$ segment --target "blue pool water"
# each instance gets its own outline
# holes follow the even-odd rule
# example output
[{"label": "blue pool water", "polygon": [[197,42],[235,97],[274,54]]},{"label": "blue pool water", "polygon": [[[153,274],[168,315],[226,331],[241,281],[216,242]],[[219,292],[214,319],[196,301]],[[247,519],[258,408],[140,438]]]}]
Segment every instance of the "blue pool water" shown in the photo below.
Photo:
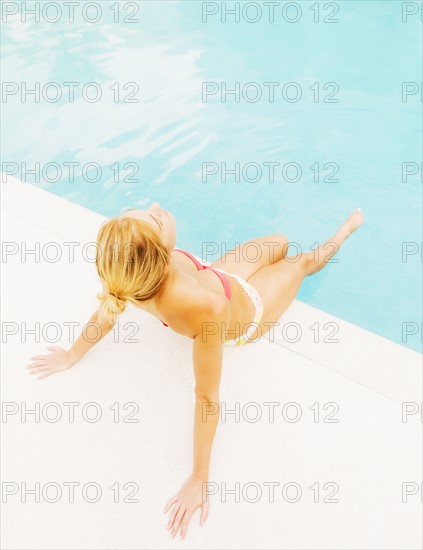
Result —
[{"label": "blue pool water", "polygon": [[[15,176],[110,217],[128,207],[143,207],[156,200],[176,215],[179,245],[201,256],[204,243],[213,242],[230,249],[235,243],[281,231],[305,250],[330,237],[353,208],[361,206],[367,221],[335,257],[339,260],[305,282],[297,298],[413,349],[420,350],[422,301],[421,276],[422,207],[421,172],[402,178],[403,163],[408,162],[411,172],[420,169],[422,145],[422,104],[415,84],[405,101],[401,101],[402,82],[421,83],[421,20],[418,13],[402,21],[403,2],[390,1],[321,3],[300,1],[283,13],[280,1],[272,23],[263,3],[254,1],[243,17],[245,2],[241,2],[239,23],[230,15],[222,22],[223,3],[189,1],[121,2],[119,15],[115,2],[99,2],[101,17],[93,6],[84,18],[76,7],[73,22],[68,21],[66,12],[52,11],[38,21],[30,13],[24,23],[20,11],[3,23],[3,81],[15,83],[9,96],[3,95],[2,170],[15,171]],[[240,98],[228,94],[222,102],[222,86],[232,90],[239,81]],[[230,173],[221,178],[224,162],[229,171],[239,163],[239,178]],[[39,83],[41,98],[22,94]],[[404,340],[404,322],[417,333]],[[68,82],[79,83],[72,102]],[[405,242],[412,252],[403,262],[402,252]],[[214,93],[201,97],[205,81]],[[218,173],[205,177],[203,163]],[[39,162],[40,178],[24,171],[36,168]],[[80,89],[91,81],[97,85],[87,89],[84,98]],[[269,178],[269,163],[275,163],[274,179]],[[75,163],[75,178],[70,178],[69,163]],[[275,83],[273,103],[270,99],[270,82]],[[221,255],[217,252],[205,259],[211,261]],[[227,9],[235,7],[235,2],[226,2]],[[101,99],[93,101],[100,87]]]}]

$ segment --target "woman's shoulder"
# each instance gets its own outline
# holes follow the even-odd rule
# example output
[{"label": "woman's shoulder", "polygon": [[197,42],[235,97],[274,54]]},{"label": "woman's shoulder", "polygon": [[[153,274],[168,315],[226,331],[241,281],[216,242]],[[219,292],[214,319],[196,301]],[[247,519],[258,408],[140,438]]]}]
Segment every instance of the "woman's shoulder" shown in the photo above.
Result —
[{"label": "woman's shoulder", "polygon": [[229,302],[225,296],[219,296],[212,291],[200,286],[187,288],[183,286],[178,289],[178,285],[174,285],[169,291],[165,301],[165,315],[168,324],[179,331],[196,334],[201,330],[202,323],[226,316],[229,306]]},{"label": "woman's shoulder", "polygon": [[170,291],[166,299],[166,308],[179,315],[187,315],[191,312],[198,314],[202,312],[209,313],[215,310],[221,309],[224,305],[229,303],[226,297],[218,295],[211,290],[202,286],[196,286],[188,287],[182,286],[180,289],[176,284]]}]

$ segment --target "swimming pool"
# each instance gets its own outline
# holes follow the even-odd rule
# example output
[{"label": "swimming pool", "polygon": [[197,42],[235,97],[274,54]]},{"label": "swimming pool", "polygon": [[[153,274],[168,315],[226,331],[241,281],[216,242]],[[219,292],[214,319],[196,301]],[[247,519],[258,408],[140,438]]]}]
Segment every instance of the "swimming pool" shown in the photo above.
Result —
[{"label": "swimming pool", "polygon": [[205,259],[212,261],[236,243],[280,231],[304,251],[330,237],[351,210],[360,205],[367,221],[335,257],[339,260],[305,282],[297,298],[412,349],[421,351],[421,203],[421,25],[419,12],[413,13],[415,2],[275,2],[272,8],[261,2],[230,2],[148,2],[105,2],[75,3],[73,15],[60,2],[53,2],[46,12],[42,3],[26,2],[25,21],[21,3],[3,2],[3,82],[3,123],[2,170],[108,216],[130,207],[142,207],[155,200],[176,215],[179,246],[202,256],[204,243],[216,243],[216,252]]}]

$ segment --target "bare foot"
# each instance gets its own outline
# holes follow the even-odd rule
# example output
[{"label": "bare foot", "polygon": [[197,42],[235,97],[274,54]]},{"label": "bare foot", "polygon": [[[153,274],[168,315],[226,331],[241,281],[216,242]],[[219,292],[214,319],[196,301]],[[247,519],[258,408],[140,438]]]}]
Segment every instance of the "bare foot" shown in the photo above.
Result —
[{"label": "bare foot", "polygon": [[346,238],[354,232],[359,226],[363,224],[364,220],[364,216],[362,212],[361,208],[357,208],[352,212],[342,225],[340,229]]}]

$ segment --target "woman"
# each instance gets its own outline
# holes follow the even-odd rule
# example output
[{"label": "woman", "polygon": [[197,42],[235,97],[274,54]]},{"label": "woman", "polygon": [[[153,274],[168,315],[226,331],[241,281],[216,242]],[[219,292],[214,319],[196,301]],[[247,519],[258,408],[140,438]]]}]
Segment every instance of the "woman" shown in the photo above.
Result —
[{"label": "woman", "polygon": [[[193,471],[178,493],[167,502],[164,513],[173,507],[168,524],[172,538],[181,529],[181,539],[185,536],[190,518],[197,507],[202,506],[200,525],[206,520],[208,503],[203,500],[202,489],[208,478],[210,456],[219,414],[207,415],[207,422],[202,419],[203,406],[215,406],[219,411],[219,386],[222,366],[223,344],[239,345],[255,341],[275,323],[295,297],[304,277],[319,271],[336,252],[348,236],[364,222],[361,209],[356,209],[340,227],[333,237],[313,252],[287,256],[288,240],[284,235],[276,234],[244,243],[207,266],[188,253],[176,248],[176,227],[173,215],[160,207],[159,203],[153,203],[148,210],[130,210],[104,223],[99,232],[96,265],[99,277],[103,285],[103,292],[98,295],[101,305],[89,321],[99,323],[102,329],[98,341],[111,330],[118,316],[130,302],[156,316],[175,331],[193,339],[193,357],[195,380],[194,445]],[[39,379],[72,366],[95,344],[81,336],[68,351],[56,346],[48,348],[54,352],[49,355],[32,357],[35,362],[28,365],[31,374],[40,373]],[[254,246],[256,259],[250,262],[247,248]]]}]

